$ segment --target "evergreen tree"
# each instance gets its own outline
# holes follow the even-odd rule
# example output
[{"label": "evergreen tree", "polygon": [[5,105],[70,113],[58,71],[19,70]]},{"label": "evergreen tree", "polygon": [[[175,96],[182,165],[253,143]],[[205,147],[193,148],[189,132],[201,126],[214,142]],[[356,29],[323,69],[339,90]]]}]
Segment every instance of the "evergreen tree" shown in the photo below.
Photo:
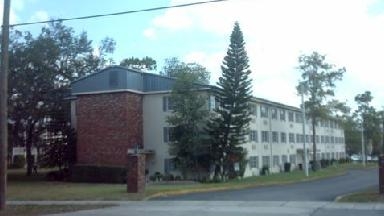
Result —
[{"label": "evergreen tree", "polygon": [[234,172],[235,163],[239,163],[240,167],[243,167],[245,162],[244,156],[246,153],[241,144],[245,142],[245,138],[250,120],[249,104],[252,97],[251,84],[252,80],[249,77],[250,73],[247,54],[245,50],[243,35],[238,23],[236,22],[230,38],[230,43],[227,54],[224,58],[222,66],[222,75],[217,83],[216,96],[219,103],[219,108],[215,110],[218,114],[210,120],[207,131],[208,130],[211,136],[211,151],[215,166],[215,176],[220,177],[222,181],[239,174]]}]

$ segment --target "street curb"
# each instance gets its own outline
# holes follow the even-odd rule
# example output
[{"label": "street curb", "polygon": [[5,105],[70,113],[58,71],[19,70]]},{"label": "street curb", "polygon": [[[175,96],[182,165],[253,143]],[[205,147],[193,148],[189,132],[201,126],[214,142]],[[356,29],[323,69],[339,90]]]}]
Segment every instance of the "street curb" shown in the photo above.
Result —
[{"label": "street curb", "polygon": [[143,201],[147,201],[152,199],[155,198],[181,195],[195,193],[214,192],[218,191],[239,190],[253,188],[265,187],[274,186],[279,186],[292,184],[305,182],[314,181],[330,178],[342,176],[347,174],[348,171],[345,171],[338,174],[332,176],[322,177],[311,179],[303,179],[296,181],[290,181],[282,183],[268,184],[269,183],[264,184],[254,185],[246,185],[235,187],[221,187],[213,188],[189,190],[177,191],[164,192],[153,194],[149,196],[143,198]]}]

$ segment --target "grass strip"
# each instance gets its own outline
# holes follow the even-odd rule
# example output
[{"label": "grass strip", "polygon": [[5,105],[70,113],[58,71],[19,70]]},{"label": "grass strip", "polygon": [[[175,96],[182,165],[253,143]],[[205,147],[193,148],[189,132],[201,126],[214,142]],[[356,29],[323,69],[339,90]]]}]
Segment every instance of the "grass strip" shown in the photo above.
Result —
[{"label": "grass strip", "polygon": [[[48,182],[33,176],[32,181],[28,181],[29,177],[25,177],[23,173],[10,173],[7,191],[7,200],[14,200],[18,201],[29,200],[50,200],[54,201],[67,200],[123,200],[141,200],[154,197],[172,195],[199,192],[205,192],[222,190],[239,189],[252,187],[287,184],[298,182],[314,180],[336,176],[345,174],[348,169],[360,169],[363,167],[359,164],[343,164],[341,165],[336,165],[314,172],[310,172],[309,177],[305,177],[304,172],[296,170],[288,173],[279,173],[266,176],[261,176],[249,177],[241,179],[232,180],[223,183],[219,183],[175,184],[151,184],[146,186],[146,190],[144,194],[130,194],[126,192],[126,185],[122,184],[106,184],[84,183],[62,182]],[[377,167],[377,164],[367,166],[368,168]]]},{"label": "grass strip", "polygon": [[356,202],[360,203],[369,202],[375,202],[384,203],[384,194],[379,194],[378,189],[378,188],[374,187],[376,188],[371,188],[361,191],[358,192],[345,195],[338,199],[337,202]]},{"label": "grass strip", "polygon": [[115,206],[113,205],[8,205],[5,210],[1,211],[0,212],[0,216],[33,216],[49,214],[53,214],[71,212],[83,210],[87,210],[105,208]]}]

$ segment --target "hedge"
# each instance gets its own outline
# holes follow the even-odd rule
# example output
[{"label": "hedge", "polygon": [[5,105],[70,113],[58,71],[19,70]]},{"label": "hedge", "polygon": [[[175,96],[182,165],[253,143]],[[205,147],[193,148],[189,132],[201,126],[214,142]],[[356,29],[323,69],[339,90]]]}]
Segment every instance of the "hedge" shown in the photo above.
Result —
[{"label": "hedge", "polygon": [[127,169],[124,167],[103,166],[87,165],[75,165],[72,169],[72,173],[71,180],[75,182],[81,182],[102,183],[126,183]]}]

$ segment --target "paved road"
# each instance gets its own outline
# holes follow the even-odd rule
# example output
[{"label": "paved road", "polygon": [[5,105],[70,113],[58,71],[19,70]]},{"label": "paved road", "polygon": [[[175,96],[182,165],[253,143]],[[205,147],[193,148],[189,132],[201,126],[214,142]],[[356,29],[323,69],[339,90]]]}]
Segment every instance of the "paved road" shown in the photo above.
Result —
[{"label": "paved road", "polygon": [[34,204],[48,205],[59,204],[67,205],[76,204],[100,204],[104,203],[115,204],[118,206],[102,209],[88,210],[71,213],[58,214],[57,216],[99,216],[110,215],[121,216],[125,215],[136,216],[150,216],[154,215],[159,216],[192,216],[196,215],[207,216],[230,216],[234,215],[251,216],[283,216],[287,215],[310,216],[358,216],[362,215],[367,216],[384,216],[384,203],[368,203],[364,204],[350,203],[337,203],[333,202],[335,197],[343,194],[360,190],[369,187],[378,185],[378,177],[377,170],[354,170],[343,176],[321,180],[280,186],[262,187],[250,189],[194,194],[170,197],[163,197],[161,201],[126,202],[84,201],[53,202],[51,201],[10,201],[9,204],[17,205]]},{"label": "paved road", "polygon": [[279,186],[260,187],[248,189],[225,191],[202,193],[197,193],[184,195],[164,197],[159,197],[152,200],[194,200],[199,201],[203,200],[208,201],[333,201],[338,196],[358,191],[370,187],[378,186],[378,173],[377,169],[371,169],[369,170],[351,170],[345,175],[332,178],[314,181],[303,182]]},{"label": "paved road", "polygon": [[120,203],[119,206],[104,209],[80,211],[72,213],[58,214],[55,216],[102,216],[106,215],[123,216],[127,215],[132,216],[193,216],[197,215],[202,216],[231,216],[235,215],[248,216],[297,216],[338,216],[342,215],[349,216],[384,216],[384,204],[344,204],[329,202],[277,202],[255,201],[250,202],[238,201],[150,201],[145,201],[143,202],[130,202]]}]

